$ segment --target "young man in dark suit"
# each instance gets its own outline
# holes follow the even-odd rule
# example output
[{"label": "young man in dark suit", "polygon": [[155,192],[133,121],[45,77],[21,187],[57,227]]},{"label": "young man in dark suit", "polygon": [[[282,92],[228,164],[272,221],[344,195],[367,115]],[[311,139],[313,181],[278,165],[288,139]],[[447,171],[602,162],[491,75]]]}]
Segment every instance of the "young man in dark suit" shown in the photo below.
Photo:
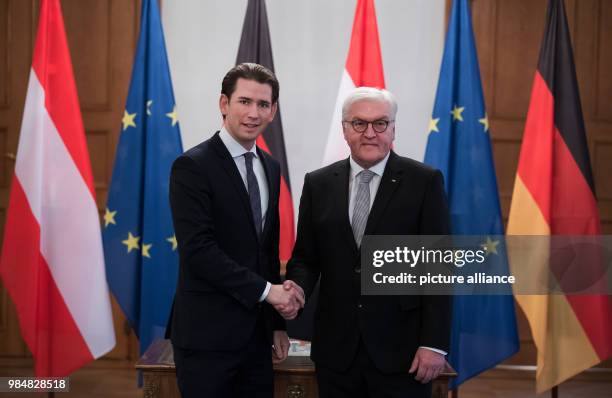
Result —
[{"label": "young man in dark suit", "polygon": [[396,102],[389,91],[363,87],[348,95],[343,107],[343,133],[351,153],[349,158],[307,174],[304,183],[299,212],[297,238],[292,257],[287,266],[287,279],[300,284],[308,298],[320,276],[319,300],[315,312],[311,358],[315,362],[320,398],[386,397],[426,397],[431,395],[431,381],[442,371],[449,344],[450,322],[450,298],[446,296],[361,296],[359,249],[363,235],[386,235],[449,234],[449,216],[441,173],[416,161],[396,155],[391,149],[395,134]]},{"label": "young man in dark suit", "polygon": [[254,397],[271,398],[273,394],[273,360],[280,361],[286,358],[289,344],[283,317],[292,319],[304,302],[303,293],[298,286],[284,288],[280,283],[278,202],[280,182],[280,164],[255,145],[255,141],[275,116],[279,91],[278,81],[271,71],[258,64],[245,63],[232,68],[223,79],[219,104],[224,126],[210,138],[180,156],[173,164],[170,182],[170,198],[180,258],[178,283],[170,326],[170,335],[173,347],[179,388],[183,397]]}]

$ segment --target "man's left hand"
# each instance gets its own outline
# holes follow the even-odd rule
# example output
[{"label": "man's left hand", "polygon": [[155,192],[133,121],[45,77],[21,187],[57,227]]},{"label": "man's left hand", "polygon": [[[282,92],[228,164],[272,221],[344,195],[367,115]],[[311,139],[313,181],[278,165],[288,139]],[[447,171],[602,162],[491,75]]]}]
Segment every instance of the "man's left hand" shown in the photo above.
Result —
[{"label": "man's left hand", "polygon": [[429,382],[437,377],[443,370],[445,366],[445,357],[441,354],[422,347],[417,350],[409,372],[409,373],[413,373],[416,371],[415,379],[424,384]]},{"label": "man's left hand", "polygon": [[287,358],[290,343],[286,331],[281,330],[277,330],[273,332],[273,335],[272,360],[274,364],[279,363],[283,361]]}]

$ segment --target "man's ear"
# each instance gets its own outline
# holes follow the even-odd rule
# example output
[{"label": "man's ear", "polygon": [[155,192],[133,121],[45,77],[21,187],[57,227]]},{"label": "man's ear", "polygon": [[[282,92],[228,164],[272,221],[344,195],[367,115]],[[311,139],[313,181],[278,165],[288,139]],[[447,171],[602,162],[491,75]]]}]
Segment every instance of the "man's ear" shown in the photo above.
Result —
[{"label": "man's ear", "polygon": [[273,120],[278,109],[278,102],[276,102],[272,104],[271,112],[271,116],[270,121],[272,121]]},{"label": "man's ear", "polygon": [[342,123],[342,130],[345,141],[348,143],[348,139],[350,132],[346,130],[348,130],[348,129],[345,125],[345,123]]},{"label": "man's ear", "polygon": [[229,99],[225,94],[221,94],[220,96],[219,103],[219,107],[222,115],[224,119],[228,112],[229,103]]}]

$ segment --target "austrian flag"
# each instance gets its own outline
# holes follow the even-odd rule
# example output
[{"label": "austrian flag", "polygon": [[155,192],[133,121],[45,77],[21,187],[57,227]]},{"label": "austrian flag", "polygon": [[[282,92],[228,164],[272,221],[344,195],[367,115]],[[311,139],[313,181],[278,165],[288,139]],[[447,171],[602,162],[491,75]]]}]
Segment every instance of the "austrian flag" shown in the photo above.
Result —
[{"label": "austrian flag", "polygon": [[342,132],[342,105],[348,94],[356,88],[364,86],[380,88],[385,88],[384,74],[378,32],[374,0],[358,0],[355,13],[348,55],[342,75],[329,134],[324,154],[323,165],[327,165],[339,160],[347,158],[349,154],[349,149],[344,140]]},{"label": "austrian flag", "polygon": [[105,276],[101,234],[90,163],[59,0],[41,0],[40,16],[10,196],[0,267],[0,276],[17,309],[22,335],[34,358],[36,376],[65,376],[90,361],[103,355],[114,347],[115,340],[108,289]]}]

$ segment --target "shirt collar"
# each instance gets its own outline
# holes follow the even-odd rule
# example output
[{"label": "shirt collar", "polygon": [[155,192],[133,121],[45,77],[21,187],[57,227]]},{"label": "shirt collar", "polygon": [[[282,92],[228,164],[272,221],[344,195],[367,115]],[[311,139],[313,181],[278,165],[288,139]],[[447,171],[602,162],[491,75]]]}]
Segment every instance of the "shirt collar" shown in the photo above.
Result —
[{"label": "shirt collar", "polygon": [[248,151],[228,132],[224,126],[220,130],[219,136],[233,158],[236,158],[242,156],[247,152],[252,152],[256,158],[258,156],[256,149],[256,144]]},{"label": "shirt collar", "polygon": [[[383,175],[386,164],[390,155],[390,151],[384,158],[373,166],[368,169],[376,174],[376,175],[381,176]],[[352,155],[349,158],[351,171],[351,175],[354,176],[358,175],[364,168],[359,165],[353,158]]]}]

